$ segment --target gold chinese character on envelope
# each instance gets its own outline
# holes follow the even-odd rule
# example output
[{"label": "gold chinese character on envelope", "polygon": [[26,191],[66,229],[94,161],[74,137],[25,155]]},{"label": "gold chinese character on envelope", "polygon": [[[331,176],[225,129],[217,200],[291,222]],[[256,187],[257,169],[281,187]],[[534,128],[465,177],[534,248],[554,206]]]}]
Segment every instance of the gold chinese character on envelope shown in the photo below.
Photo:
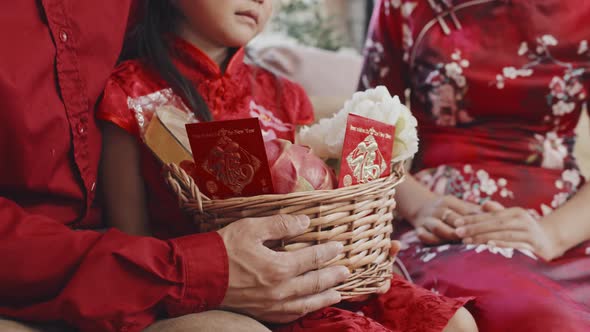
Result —
[{"label": "gold chinese character on envelope", "polygon": [[378,178],[387,170],[387,165],[374,136],[370,135],[357,145],[357,147],[345,158],[348,165],[352,171],[352,175],[355,179],[357,183],[365,183]]},{"label": "gold chinese character on envelope", "polygon": [[340,167],[339,182],[339,187],[347,187],[352,185],[366,183],[379,178],[389,175],[391,170],[389,166],[392,159],[392,152],[394,139],[395,127],[384,123],[354,114],[349,114],[342,153],[342,162]]},{"label": "gold chinese character on envelope", "polygon": [[244,187],[251,183],[261,164],[260,160],[241,147],[238,143],[226,136],[222,136],[217,142],[216,146],[211,149],[206,160],[202,164],[202,168],[207,172],[212,175],[221,183],[227,187],[233,192],[237,194],[241,193]]}]

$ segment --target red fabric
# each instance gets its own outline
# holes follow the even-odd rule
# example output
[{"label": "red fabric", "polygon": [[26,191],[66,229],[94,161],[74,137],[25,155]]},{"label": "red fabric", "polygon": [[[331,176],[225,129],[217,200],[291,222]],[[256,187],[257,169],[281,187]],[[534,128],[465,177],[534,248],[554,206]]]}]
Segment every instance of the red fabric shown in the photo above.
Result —
[{"label": "red fabric", "polygon": [[[361,88],[384,84],[395,94],[403,96],[405,89],[411,89],[411,109],[419,121],[420,151],[414,162],[415,177],[433,191],[478,203],[495,200],[507,206],[523,207],[539,218],[558,208],[585,183],[572,154],[575,141],[574,129],[588,100],[590,52],[587,44],[590,39],[590,27],[583,23],[590,15],[590,3],[571,0],[515,1],[457,1],[448,2],[455,8],[457,25],[449,15],[437,20],[434,13],[445,6],[444,1],[434,1],[440,8],[425,2],[403,1],[396,4],[380,0],[371,24],[365,64],[361,79]],[[423,247],[412,232],[403,237],[405,247],[400,256],[419,285],[448,296],[478,296],[472,309],[481,331],[535,330],[590,331],[590,291],[586,286],[590,278],[590,243],[584,243],[549,264],[524,251],[478,246],[451,245]]]},{"label": "red fabric", "polygon": [[[296,125],[310,123],[313,119],[313,109],[307,96],[301,87],[285,79],[279,78],[267,71],[244,63],[244,49],[238,49],[232,56],[224,73],[219,68],[206,54],[181,39],[170,37],[173,48],[174,62],[182,73],[193,82],[209,107],[215,120],[226,120],[255,117],[259,118],[265,139],[281,138],[293,141],[295,133]],[[137,119],[138,111],[128,107],[128,100],[154,95],[168,87],[155,71],[138,60],[130,60],[119,65],[109,80],[97,114],[98,118],[114,123],[127,131],[139,139],[141,130]],[[147,184],[152,231],[160,238],[168,238],[193,233],[198,231],[193,222],[178,209],[178,202],[170,192],[161,175],[161,165],[142,143],[143,176]],[[142,108],[141,117],[149,120],[154,113]]]},{"label": "red fabric", "polygon": [[46,0],[42,1],[25,0],[0,4],[0,43],[7,46],[2,49],[0,65],[0,214],[0,316],[33,321],[63,321],[84,331],[139,331],[155,319],[156,315],[178,315],[214,307],[222,301],[227,285],[227,259],[222,240],[216,233],[198,235],[166,242],[151,238],[132,237],[113,230],[105,233],[83,230],[102,226],[99,213],[95,203],[98,161],[101,149],[101,136],[93,115],[94,106],[117,59],[124,34],[131,1],[127,0],[92,2]]},{"label": "red fabric", "polygon": [[340,303],[337,308],[329,307],[308,315],[294,323],[273,328],[277,332],[296,332],[300,331],[311,332],[338,332],[342,331],[351,332],[362,332],[366,331],[377,332],[440,332],[447,326],[451,318],[459,308],[472,298],[459,298],[453,299],[438,295],[432,292],[414,285],[398,276],[394,276],[390,290],[385,294],[373,297],[369,300],[361,303]]}]

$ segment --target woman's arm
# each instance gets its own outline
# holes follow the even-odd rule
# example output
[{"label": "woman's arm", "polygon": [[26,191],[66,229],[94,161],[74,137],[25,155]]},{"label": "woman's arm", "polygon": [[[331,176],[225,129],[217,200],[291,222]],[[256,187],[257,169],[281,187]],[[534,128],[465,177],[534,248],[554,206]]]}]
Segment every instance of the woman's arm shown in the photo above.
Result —
[{"label": "woman's arm", "polygon": [[396,200],[398,204],[396,209],[399,215],[412,223],[422,207],[426,205],[429,202],[434,200],[438,196],[416,180],[409,174],[407,174],[405,180],[397,188]]},{"label": "woman's arm", "polygon": [[545,217],[540,221],[543,228],[548,234],[551,240],[553,249],[552,250],[554,257],[559,257],[568,250],[585,241],[590,239],[590,208],[588,205],[590,201],[590,183],[586,183],[574,197],[552,213]]},{"label": "woman's arm", "polygon": [[141,158],[140,149],[137,139],[112,123],[103,122],[103,150],[100,168],[104,205],[106,218],[111,226],[133,235],[150,235],[149,224],[149,218],[147,208],[145,187],[141,172]]}]

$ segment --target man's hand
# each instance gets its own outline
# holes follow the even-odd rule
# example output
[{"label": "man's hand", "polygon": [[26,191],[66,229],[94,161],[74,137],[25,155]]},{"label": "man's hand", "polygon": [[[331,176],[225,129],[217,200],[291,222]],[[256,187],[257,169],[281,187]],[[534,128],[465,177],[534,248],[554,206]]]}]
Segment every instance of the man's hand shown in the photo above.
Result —
[{"label": "man's hand", "polygon": [[318,269],[323,264],[337,256],[343,249],[342,244],[334,242],[322,244],[289,252],[276,252],[263,245],[267,241],[293,237],[302,233],[306,230],[310,222],[307,216],[276,215],[271,217],[246,219],[233,223],[218,231],[224,241],[229,259],[229,286],[222,307],[232,311],[241,312],[263,321],[281,323],[295,320],[310,312],[341,302],[341,295],[330,288],[345,280],[351,274],[346,267],[340,266]]},{"label": "man's hand", "polygon": [[480,206],[464,201],[453,196],[448,195],[439,197],[422,206],[415,216],[411,221],[416,229],[416,233],[419,239],[424,243],[430,245],[435,245],[457,241],[460,239],[455,232],[455,222],[464,216],[475,214],[481,212]]},{"label": "man's hand", "polygon": [[543,226],[542,223],[534,219],[526,210],[516,207],[506,209],[498,203],[494,202],[488,202],[483,206],[484,210],[483,214],[464,217],[457,221],[457,226],[461,226],[455,230],[456,235],[463,239],[463,243],[470,244],[485,244],[511,248],[529,250],[544,259],[549,261],[564,254],[559,249],[551,235]]}]

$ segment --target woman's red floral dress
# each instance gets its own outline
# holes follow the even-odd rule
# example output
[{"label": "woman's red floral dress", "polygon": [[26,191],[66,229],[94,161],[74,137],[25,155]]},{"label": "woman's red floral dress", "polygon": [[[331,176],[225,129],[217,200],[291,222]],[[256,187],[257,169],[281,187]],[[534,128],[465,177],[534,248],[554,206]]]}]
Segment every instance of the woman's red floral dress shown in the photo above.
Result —
[{"label": "woman's red floral dress", "polygon": [[[574,129],[587,105],[590,73],[590,2],[575,0],[378,0],[365,51],[366,60],[361,79],[361,89],[385,84],[394,95],[407,96],[411,90],[411,109],[418,119],[421,149],[414,162],[415,177],[434,192],[453,195],[478,204],[493,199],[507,206],[521,206],[537,218],[549,214],[573,196],[584,182],[572,152],[576,138]],[[427,247],[420,244],[413,231],[402,235],[404,249],[400,255],[414,281],[424,287],[448,296],[477,296],[471,308],[481,331],[590,331],[590,245],[584,243],[566,253],[563,257],[548,263],[527,251],[497,248],[484,245],[446,245]],[[590,208],[584,212],[590,223]]]}]

